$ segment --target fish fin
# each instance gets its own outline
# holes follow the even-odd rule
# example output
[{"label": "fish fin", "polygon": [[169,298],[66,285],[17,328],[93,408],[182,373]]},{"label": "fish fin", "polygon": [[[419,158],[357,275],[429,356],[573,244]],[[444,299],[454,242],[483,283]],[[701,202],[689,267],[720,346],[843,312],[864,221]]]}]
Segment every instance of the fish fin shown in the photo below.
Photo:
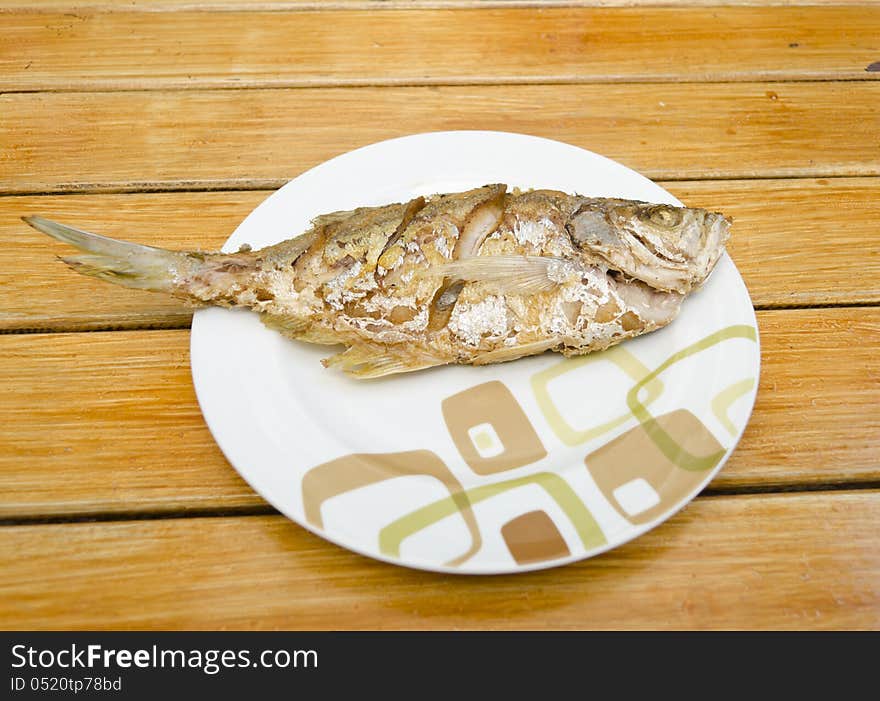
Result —
[{"label": "fish fin", "polygon": [[170,292],[173,288],[175,279],[188,260],[187,254],[118,240],[87,232],[37,216],[22,217],[26,223],[41,232],[84,251],[85,255],[61,257],[62,261],[81,274],[107,280],[124,286],[141,289]]},{"label": "fish fin", "polygon": [[316,325],[313,325],[305,329],[297,335],[298,340],[319,345],[338,345],[343,342],[338,333],[328,329],[324,329]]},{"label": "fish fin", "polygon": [[359,379],[371,379],[393,374],[410,372],[448,363],[448,361],[433,357],[395,353],[384,347],[379,347],[369,344],[355,344],[342,352],[321,361],[325,367],[335,367],[343,371],[350,376]]},{"label": "fish fin", "polygon": [[352,216],[356,210],[343,210],[320,215],[313,218],[310,223],[310,226],[315,229],[319,229],[329,225],[343,221]]},{"label": "fish fin", "polygon": [[261,313],[260,318],[261,322],[268,328],[278,332],[287,337],[292,338],[298,338],[310,327],[311,321],[307,318],[288,315],[269,313]]},{"label": "fish fin", "polygon": [[567,268],[572,265],[563,259],[554,257],[506,255],[477,256],[436,265],[426,270],[423,274],[472,282],[483,282],[500,293],[525,295],[545,292],[555,289],[565,277]]},{"label": "fish fin", "polygon": [[478,355],[472,360],[472,364],[476,366],[509,361],[532,355],[536,355],[544,352],[560,344],[561,339],[557,338],[550,338],[515,346],[501,348]]}]

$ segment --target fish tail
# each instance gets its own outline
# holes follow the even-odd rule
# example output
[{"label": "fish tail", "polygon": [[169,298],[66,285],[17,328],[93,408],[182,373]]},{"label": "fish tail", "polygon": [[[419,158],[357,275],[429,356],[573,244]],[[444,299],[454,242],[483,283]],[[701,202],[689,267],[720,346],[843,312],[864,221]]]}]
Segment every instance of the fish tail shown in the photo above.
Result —
[{"label": "fish tail", "polygon": [[131,243],[102,236],[84,231],[37,216],[27,216],[22,218],[30,226],[58,240],[73,246],[85,253],[78,255],[60,257],[62,261],[81,274],[106,280],[126,287],[163,292],[173,292],[180,275],[190,264],[190,256],[186,253]]}]

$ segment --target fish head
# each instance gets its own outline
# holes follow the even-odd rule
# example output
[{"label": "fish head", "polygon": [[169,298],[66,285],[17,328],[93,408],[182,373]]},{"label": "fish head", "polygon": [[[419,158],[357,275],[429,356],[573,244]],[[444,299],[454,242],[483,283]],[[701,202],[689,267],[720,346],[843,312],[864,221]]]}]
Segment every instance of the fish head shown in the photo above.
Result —
[{"label": "fish head", "polygon": [[573,241],[585,252],[601,257],[614,268],[658,288],[686,292],[702,283],[717,262],[729,237],[730,219],[721,214],[702,209],[624,200],[595,200],[584,200],[570,220],[568,229]]},{"label": "fish head", "polygon": [[702,209],[679,207],[666,204],[633,203],[628,205],[615,207],[611,212],[611,220],[617,229],[628,232],[650,247],[671,255],[672,260],[694,258],[710,243],[717,246],[719,239],[726,240],[729,235],[730,221],[721,214]]}]

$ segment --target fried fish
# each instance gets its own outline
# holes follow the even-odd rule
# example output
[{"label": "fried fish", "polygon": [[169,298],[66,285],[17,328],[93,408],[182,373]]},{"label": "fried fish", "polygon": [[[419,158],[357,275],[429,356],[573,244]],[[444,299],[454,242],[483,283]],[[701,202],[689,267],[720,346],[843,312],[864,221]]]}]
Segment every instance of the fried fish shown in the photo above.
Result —
[{"label": "fried fish", "polygon": [[303,235],[259,250],[242,249],[233,254],[172,251],[102,237],[34,216],[24,218],[32,227],[85,252],[61,259],[78,272],[130,287],[172,294],[196,306],[214,305],[255,310],[269,327],[291,338],[318,344],[344,344],[346,349],[323,362],[358,378],[370,378],[454,363],[479,365],[507,361],[552,350],[570,356],[600,350],[671,323],[686,295],[704,283],[724,250],[731,222],[722,215],[704,210],[618,199],[594,198],[547,190],[511,191],[501,183],[464,192],[437,195],[379,207],[366,207],[317,217]]}]

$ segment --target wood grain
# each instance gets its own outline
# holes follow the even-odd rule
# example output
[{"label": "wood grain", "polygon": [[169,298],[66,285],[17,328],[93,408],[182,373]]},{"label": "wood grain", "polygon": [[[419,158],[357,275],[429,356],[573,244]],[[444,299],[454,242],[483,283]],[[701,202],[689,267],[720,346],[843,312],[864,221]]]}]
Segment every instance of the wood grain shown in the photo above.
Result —
[{"label": "wood grain", "polygon": [[[735,628],[880,629],[880,557],[875,538],[880,505],[880,306],[780,310],[767,307],[880,304],[880,109],[879,4],[857,0],[130,0],[0,0],[0,331],[132,329],[121,333],[0,334],[0,629],[215,628]],[[270,511],[223,457],[204,422],[190,382],[188,310],[172,301],[79,278],[53,259],[66,249],[23,226],[17,216],[36,212],[119,237],[177,248],[215,248],[270,190],[334,155],[381,139],[441,129],[500,129],[557,138],[609,156],[660,182],[688,204],[722,210],[736,219],[731,251],[758,306],[763,368],[755,412],[736,452],[705,493],[659,529],[598,558],[553,571],[511,577],[459,578],[408,571],[347,553]]]},{"label": "wood grain", "polygon": [[63,12],[167,12],[190,11],[210,12],[229,11],[282,11],[319,10],[323,11],[364,9],[373,10],[494,8],[618,7],[718,7],[751,6],[762,7],[859,6],[871,6],[870,0],[201,0],[127,0],[122,4],[105,0],[4,0],[0,5],[0,12],[58,13]]},{"label": "wood grain", "polygon": [[0,113],[10,117],[0,120],[3,166],[0,170],[0,193],[21,193],[96,190],[204,189],[276,187],[304,170],[348,150],[383,139],[433,130],[490,129],[528,133],[573,143],[615,159],[653,179],[676,179],[880,175],[880,83],[761,83],[689,85],[570,85],[402,88],[339,88],[280,90],[11,94],[0,95]]},{"label": "wood grain", "polygon": [[[239,478],[217,448],[204,423],[192,389],[188,360],[189,331],[136,331],[124,333],[101,333],[0,336],[0,457],[0,517],[17,518],[71,514],[165,512],[189,508],[209,509],[254,506],[263,503]],[[770,488],[831,483],[866,483],[880,480],[880,415],[880,308],[848,308],[813,310],[776,310],[759,313],[762,350],[762,372],[757,404],[743,440],[710,489]]]},{"label": "wood grain", "polygon": [[71,13],[56,14],[8,13],[3,16],[4,40],[0,46],[0,90],[82,90],[213,87],[282,87],[332,85],[496,84],[502,82],[718,81],[769,79],[876,79],[879,75],[865,70],[877,57],[876,37],[880,34],[880,6],[868,7],[758,8],[598,8],[425,10],[386,12],[359,10],[333,12],[332,20],[322,11],[277,12]]},{"label": "wood grain", "polygon": [[764,311],[758,314],[761,346],[761,376],[756,406],[742,441],[712,486],[717,489],[740,488],[755,484],[779,487],[792,484],[844,483],[852,479],[869,482],[880,479],[880,415],[868,408],[880,405],[880,308],[850,308],[842,309]]},{"label": "wood grain", "polygon": [[602,556],[554,570],[513,576],[459,577],[418,572],[369,560],[327,543],[282,517],[218,518],[9,527],[2,531],[0,562],[5,575],[0,585],[0,619],[3,627],[26,629],[180,628],[191,629],[416,629],[749,628],[774,629],[880,628],[880,551],[876,546],[876,524],[880,511],[880,492],[865,491],[845,493],[702,498],[655,530]]},{"label": "wood grain", "polygon": [[[73,250],[26,227],[18,217],[27,214],[38,214],[112,236],[175,249],[217,249],[245,216],[268,195],[270,191],[0,197],[0,238],[7,243],[0,250],[0,330],[86,330],[116,328],[183,327],[189,324],[191,311],[180,302],[166,297],[118,287],[109,288],[106,283],[74,274],[56,258]],[[864,244],[876,235],[880,212],[880,178],[838,178],[827,180],[783,180],[684,182],[662,183],[686,203],[725,212],[736,220],[730,251],[744,277],[755,305],[763,306],[862,303],[880,303],[880,249]]]},{"label": "wood grain", "polygon": [[144,332],[52,336],[0,336],[0,384],[4,389],[0,417],[0,479],[8,508],[0,507],[0,514],[7,516],[184,510],[190,508],[229,508],[263,503],[227,463],[203,421],[192,386],[188,350],[189,332]]}]

